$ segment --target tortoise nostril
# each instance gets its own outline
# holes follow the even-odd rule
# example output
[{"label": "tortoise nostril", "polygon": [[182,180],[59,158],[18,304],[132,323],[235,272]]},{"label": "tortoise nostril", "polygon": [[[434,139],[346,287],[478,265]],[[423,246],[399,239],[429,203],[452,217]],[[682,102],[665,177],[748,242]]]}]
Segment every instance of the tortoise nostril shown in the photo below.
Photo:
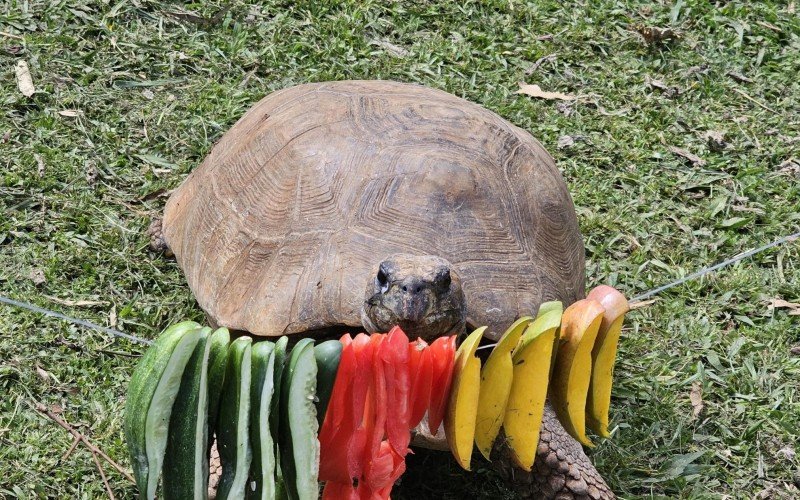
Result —
[{"label": "tortoise nostril", "polygon": [[414,291],[415,293],[419,293],[421,291],[421,287],[417,286],[419,287],[416,287]]},{"label": "tortoise nostril", "polygon": [[402,290],[403,292],[407,292],[408,291],[408,287],[404,285],[402,288]]}]

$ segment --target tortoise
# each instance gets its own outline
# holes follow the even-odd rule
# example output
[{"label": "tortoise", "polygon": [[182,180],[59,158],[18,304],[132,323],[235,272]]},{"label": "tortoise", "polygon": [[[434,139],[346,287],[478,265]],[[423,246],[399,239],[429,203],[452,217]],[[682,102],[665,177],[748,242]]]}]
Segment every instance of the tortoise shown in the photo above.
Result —
[{"label": "tortoise", "polygon": [[[383,81],[341,81],[294,86],[268,95],[249,110],[221,139],[168,200],[162,222],[152,230],[154,244],[167,246],[175,256],[196,299],[212,323],[257,336],[332,336],[363,329],[372,334],[399,324],[410,337],[430,338],[486,324],[488,339],[497,339],[517,317],[534,313],[543,301],[560,300],[567,305],[584,296],[584,250],[573,203],[555,162],[534,137],[489,110],[442,91],[411,84]],[[579,445],[563,429],[550,408],[546,409],[537,459],[531,473],[513,469],[505,452],[493,463],[524,497],[609,498],[614,496]],[[419,435],[416,443],[433,448],[442,448],[441,435]]]}]

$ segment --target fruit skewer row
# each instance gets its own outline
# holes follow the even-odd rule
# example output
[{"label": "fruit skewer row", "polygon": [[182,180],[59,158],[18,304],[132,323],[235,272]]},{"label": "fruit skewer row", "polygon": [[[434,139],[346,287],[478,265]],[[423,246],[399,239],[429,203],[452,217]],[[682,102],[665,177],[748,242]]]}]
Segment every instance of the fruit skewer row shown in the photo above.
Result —
[{"label": "fruit skewer row", "polygon": [[475,354],[486,328],[475,329],[456,350],[456,337],[440,337],[429,345],[421,339],[410,341],[398,327],[386,334],[358,335],[315,345],[311,339],[302,339],[289,351],[286,336],[274,343],[241,337],[232,342],[225,327],[213,332],[194,322],[182,322],[167,329],[143,356],[131,379],[126,408],[125,433],[141,498],[154,498],[163,467],[162,493],[165,498],[207,498],[210,442],[215,435],[223,468],[217,498],[314,499],[319,496],[318,481],[325,481],[323,499],[389,498],[392,486],[403,472],[413,429],[446,439],[457,462],[469,471],[474,445],[489,460],[501,429],[515,465],[529,471],[534,463],[545,401],[548,396],[562,425],[578,441],[592,447],[585,428],[607,438],[612,377],[617,345],[628,304],[624,296],[611,287],[601,285],[563,311],[560,301],[542,303],[536,317],[520,317],[501,337],[484,364]]}]

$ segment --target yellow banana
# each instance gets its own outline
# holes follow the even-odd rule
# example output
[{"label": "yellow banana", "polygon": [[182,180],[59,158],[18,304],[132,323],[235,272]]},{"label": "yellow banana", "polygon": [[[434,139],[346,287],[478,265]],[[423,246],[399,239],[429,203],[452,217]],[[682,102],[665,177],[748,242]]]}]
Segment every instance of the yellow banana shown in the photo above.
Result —
[{"label": "yellow banana", "polygon": [[474,355],[486,327],[481,327],[472,332],[457,350],[456,355],[450,396],[444,422],[446,438],[451,450],[459,465],[469,471],[475,433],[480,386],[480,376],[481,360]]},{"label": "yellow banana", "polygon": [[498,434],[503,421],[514,374],[512,359],[512,352],[517,345],[523,333],[533,318],[526,316],[514,322],[502,336],[492,351],[481,371],[480,390],[475,435],[475,442],[482,455],[488,460],[495,440]]},{"label": "yellow banana", "polygon": [[547,393],[550,368],[555,341],[558,337],[558,329],[561,322],[562,307],[560,302],[543,304],[535,321],[529,325],[513,354],[513,380],[503,422],[504,430],[513,460],[521,468],[529,471],[533,463],[537,450],[544,407]]}]

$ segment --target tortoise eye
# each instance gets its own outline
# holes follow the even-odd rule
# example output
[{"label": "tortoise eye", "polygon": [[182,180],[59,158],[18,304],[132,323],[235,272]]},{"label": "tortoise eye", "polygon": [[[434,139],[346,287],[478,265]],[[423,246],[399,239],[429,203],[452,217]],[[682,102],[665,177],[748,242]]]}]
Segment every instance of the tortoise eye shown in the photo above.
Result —
[{"label": "tortoise eye", "polygon": [[388,277],[383,267],[380,267],[376,278],[378,283],[381,288],[381,291],[384,292],[388,289]]}]

